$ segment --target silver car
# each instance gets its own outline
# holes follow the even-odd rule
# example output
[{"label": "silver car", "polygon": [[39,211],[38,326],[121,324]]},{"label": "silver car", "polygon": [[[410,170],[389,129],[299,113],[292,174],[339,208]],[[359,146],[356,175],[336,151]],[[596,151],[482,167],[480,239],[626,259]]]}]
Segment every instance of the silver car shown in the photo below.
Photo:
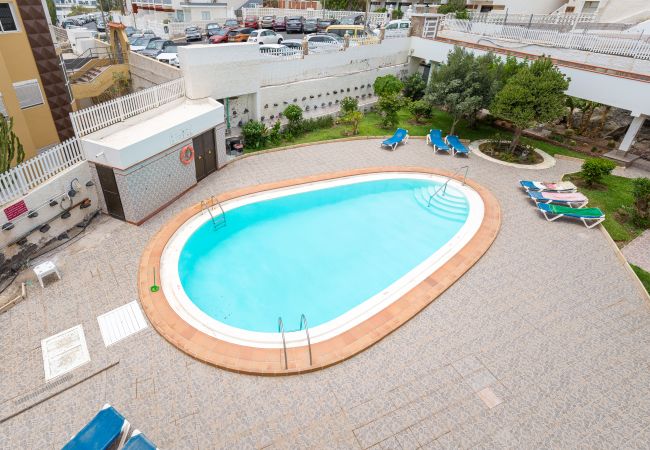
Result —
[{"label": "silver car", "polygon": [[262,16],[259,23],[260,28],[269,29],[273,28],[275,17],[274,15],[265,15],[267,16]]},{"label": "silver car", "polygon": [[202,40],[202,34],[199,28],[195,26],[193,26],[185,29],[185,38],[187,42],[197,40]]}]

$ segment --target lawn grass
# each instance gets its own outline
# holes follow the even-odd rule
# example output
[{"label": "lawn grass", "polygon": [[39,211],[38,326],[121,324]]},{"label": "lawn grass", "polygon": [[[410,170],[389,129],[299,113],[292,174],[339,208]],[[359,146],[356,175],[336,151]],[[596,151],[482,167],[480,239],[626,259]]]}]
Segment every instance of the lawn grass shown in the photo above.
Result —
[{"label": "lawn grass", "polygon": [[[634,199],[632,194],[633,184],[633,179],[612,175],[607,175],[602,178],[601,186],[592,188],[581,185],[579,187],[579,191],[589,198],[589,207],[599,207],[606,215],[606,220],[602,223],[614,241],[621,245],[630,241],[639,235],[643,230],[630,223],[623,223],[616,220],[616,212],[622,207],[626,206],[631,207]],[[565,178],[579,183],[580,179],[579,174],[569,174]]]},{"label": "lawn grass", "polygon": [[[408,130],[411,136],[426,136],[430,129],[441,129],[445,135],[450,129],[453,120],[449,114],[440,110],[434,110],[432,117],[420,124],[414,122],[408,110],[403,109],[398,112],[399,122],[397,126]],[[482,139],[488,139],[499,133],[505,140],[510,137],[511,133],[488,124],[479,122],[474,128],[466,121],[462,119],[456,127],[455,133],[463,139],[475,140]],[[321,129],[309,132],[290,141],[283,142],[280,146],[309,143],[314,143],[326,140],[338,139],[348,137],[346,133],[349,127],[345,125],[336,125],[327,129]],[[364,117],[359,127],[359,136],[391,136],[395,129],[386,129],[381,126],[381,116],[375,112],[367,112]],[[552,155],[560,154],[585,159],[585,155],[546,142],[528,138],[522,138],[523,141]],[[274,147],[271,145],[258,149],[246,149],[247,153]]]},{"label": "lawn grass", "polygon": [[647,292],[650,293],[650,273],[644,270],[639,267],[632,264],[630,264],[630,265],[637,276],[641,281]]}]

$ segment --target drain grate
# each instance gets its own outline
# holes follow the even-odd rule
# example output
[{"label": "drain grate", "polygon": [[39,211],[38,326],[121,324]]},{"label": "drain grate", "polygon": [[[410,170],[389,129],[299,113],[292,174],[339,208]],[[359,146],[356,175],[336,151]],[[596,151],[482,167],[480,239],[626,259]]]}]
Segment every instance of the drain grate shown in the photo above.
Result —
[{"label": "drain grate", "polygon": [[114,344],[138,332],[147,327],[147,323],[137,301],[133,301],[102,315],[97,318],[103,339],[106,347]]},{"label": "drain grate", "polygon": [[39,388],[34,390],[27,394],[14,400],[14,405],[19,405],[36,398],[40,396],[44,393],[50,390],[71,380],[73,376],[71,373],[68,373],[51,382],[47,383]]},{"label": "drain grate", "polygon": [[41,341],[44,365],[45,377],[47,381],[69,372],[78,367],[90,361],[90,358],[82,326],[78,325]]}]

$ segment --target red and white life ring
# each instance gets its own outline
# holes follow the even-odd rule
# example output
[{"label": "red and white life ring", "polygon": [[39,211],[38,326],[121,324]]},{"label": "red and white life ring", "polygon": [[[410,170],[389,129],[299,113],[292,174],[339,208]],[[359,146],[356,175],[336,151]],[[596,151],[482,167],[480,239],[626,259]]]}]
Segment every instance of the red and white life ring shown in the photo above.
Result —
[{"label": "red and white life ring", "polygon": [[180,152],[180,160],[184,165],[188,165],[194,158],[194,150],[192,146],[190,145],[186,145],[188,146],[183,147]]}]

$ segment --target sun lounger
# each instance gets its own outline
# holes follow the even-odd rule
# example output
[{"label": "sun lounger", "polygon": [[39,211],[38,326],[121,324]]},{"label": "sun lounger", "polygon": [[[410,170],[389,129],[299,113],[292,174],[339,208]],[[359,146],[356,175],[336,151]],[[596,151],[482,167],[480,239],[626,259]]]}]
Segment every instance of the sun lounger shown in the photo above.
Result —
[{"label": "sun lounger", "polygon": [[118,412],[111,405],[107,404],[95,415],[95,417],[82,428],[63,448],[63,450],[104,450],[119,442],[116,448],[120,448],[124,443],[130,427],[129,422]]},{"label": "sun lounger", "polygon": [[127,441],[122,450],[158,450],[157,446],[150,441],[146,436],[136,429],[133,433],[129,440]]},{"label": "sun lounger", "polygon": [[577,192],[571,193],[545,192],[533,191],[528,191],[527,194],[535,203],[551,203],[568,206],[575,208],[582,208],[588,204],[588,198],[581,193]]},{"label": "sun lounger", "polygon": [[453,135],[449,135],[445,137],[445,141],[451,148],[454,155],[460,154],[469,155],[469,150],[463,145],[458,136]]},{"label": "sun lounger", "polygon": [[427,137],[427,144],[431,144],[433,146],[434,152],[444,151],[448,153],[451,151],[450,147],[445,143],[443,139],[441,130],[437,130],[431,129]]},{"label": "sun lounger", "polygon": [[598,208],[584,208],[580,209],[557,205],[541,203],[536,205],[539,210],[549,222],[556,220],[561,217],[566,217],[580,220],[587,228],[593,228],[605,220],[605,214]]},{"label": "sun lounger", "polygon": [[577,187],[572,183],[567,181],[555,182],[544,182],[524,180],[520,180],[520,185],[527,191],[535,191],[558,192],[577,192]]},{"label": "sun lounger", "polygon": [[397,146],[401,143],[407,143],[409,135],[408,134],[408,130],[402,129],[403,128],[398,128],[392,137],[382,142],[381,146],[386,146],[391,148],[391,150],[395,150]]}]

